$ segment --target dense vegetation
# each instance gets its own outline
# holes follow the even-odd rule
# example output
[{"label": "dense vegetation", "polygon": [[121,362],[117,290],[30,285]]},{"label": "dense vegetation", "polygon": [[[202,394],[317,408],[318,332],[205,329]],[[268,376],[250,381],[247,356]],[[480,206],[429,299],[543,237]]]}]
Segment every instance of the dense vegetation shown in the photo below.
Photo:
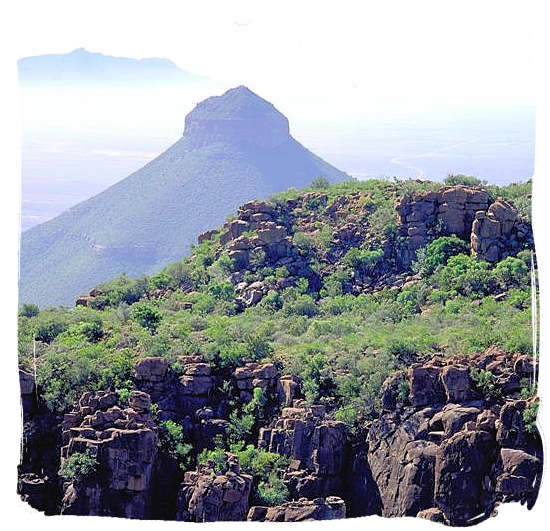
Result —
[{"label": "dense vegetation", "polygon": [[[320,180],[304,191],[290,190],[271,199],[275,205],[321,189],[328,197],[327,207],[312,202],[308,212],[315,221],[315,235],[294,223],[292,241],[321,282],[313,287],[305,276],[283,289],[270,291],[257,305],[244,309],[236,299],[234,286],[228,279],[234,268],[217,236],[195,247],[191,255],[153,276],[134,279],[122,276],[100,286],[93,307],[54,308],[38,311],[33,305],[23,305],[20,312],[19,349],[21,366],[30,372],[35,372],[45,401],[50,410],[63,413],[84,390],[114,388],[123,399],[132,387],[132,370],[137,359],[144,356],[163,356],[169,359],[177,372],[179,355],[199,354],[216,369],[237,367],[248,361],[273,361],[286,372],[301,376],[301,393],[307,401],[325,403],[332,416],[353,426],[372,416],[379,402],[382,383],[390,375],[413,362],[435,354],[475,353],[495,344],[510,352],[532,353],[531,306],[531,252],[528,248],[493,265],[470,257],[468,243],[455,236],[441,236],[419,250],[412,268],[417,274],[415,281],[398,289],[390,286],[372,293],[355,293],[354,278],[376,276],[383,256],[377,245],[395,229],[394,195],[439,188],[438,183],[372,181],[339,183],[331,186]],[[257,388],[250,403],[234,406],[226,440],[218,442],[218,450],[205,451],[197,460],[213,460],[222,471],[228,466],[222,448],[230,448],[240,456],[241,467],[254,474],[258,502],[274,505],[285,499],[285,488],[276,473],[281,456],[253,448],[256,419],[261,418],[268,399]],[[369,246],[353,247],[340,257],[332,248],[330,220],[323,214],[332,203],[356,193],[355,207],[368,216]],[[192,452],[177,423],[162,422],[160,440],[165,451],[187,469]],[[488,186],[493,196],[505,197],[517,204],[524,219],[528,217],[530,183],[499,188]],[[288,274],[284,267],[264,267],[260,258],[248,281],[284,279]],[[472,373],[472,380],[487,394],[495,392],[491,374]],[[84,458],[70,465],[79,475],[94,467]],[[526,421],[532,422],[536,412],[528,411]],[[408,389],[399,389],[405,400]]]}]

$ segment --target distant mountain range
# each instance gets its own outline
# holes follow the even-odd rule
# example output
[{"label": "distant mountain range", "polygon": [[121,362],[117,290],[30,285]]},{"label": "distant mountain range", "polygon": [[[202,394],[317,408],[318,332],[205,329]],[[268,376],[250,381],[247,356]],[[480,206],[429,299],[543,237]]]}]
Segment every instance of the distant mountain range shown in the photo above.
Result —
[{"label": "distant mountain range", "polygon": [[19,81],[22,86],[45,85],[56,85],[66,87],[77,85],[91,86],[107,84],[111,85],[180,83],[202,81],[204,78],[182,70],[170,60],[161,58],[148,58],[140,59],[117,57],[89,52],[82,47],[67,54],[50,54],[23,58],[18,61]]},{"label": "distant mountain range", "polygon": [[251,199],[263,198],[292,186],[301,187],[308,185],[316,177],[323,176],[332,182],[350,178],[309,151],[290,135],[288,119],[272,105],[245,87],[241,86],[228,91],[221,96],[208,98],[197,105],[186,117],[184,135],[174,145],[138,171],[94,197],[75,206],[52,220],[32,228],[22,234],[20,264],[20,301],[35,302],[42,307],[61,304],[73,304],[75,296],[95,285],[123,272],[133,276],[155,272],[168,263],[180,259],[196,240],[198,234],[219,224],[242,203]]}]

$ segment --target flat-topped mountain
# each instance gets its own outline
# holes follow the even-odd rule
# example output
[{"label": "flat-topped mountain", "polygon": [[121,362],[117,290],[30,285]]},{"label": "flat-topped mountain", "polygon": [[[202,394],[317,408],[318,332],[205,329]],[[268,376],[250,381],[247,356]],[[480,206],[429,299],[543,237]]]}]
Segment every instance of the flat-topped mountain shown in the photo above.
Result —
[{"label": "flat-topped mountain", "polygon": [[269,103],[245,87],[237,87],[220,96],[203,101],[186,117],[184,135],[173,146],[138,171],[94,197],[75,206],[52,220],[30,229],[22,234],[20,263],[20,300],[35,302],[42,306],[74,303],[74,297],[100,282],[124,272],[132,276],[155,272],[167,263],[179,259],[187,252],[199,233],[219,224],[241,204],[251,199],[263,198],[291,187],[304,187],[321,175],[332,183],[349,177],[309,151],[289,134],[288,120]]},{"label": "flat-topped mountain", "polygon": [[182,70],[170,60],[162,58],[148,58],[140,59],[121,57],[117,57],[91,52],[81,47],[67,54],[51,54],[27,57],[18,60],[19,79],[22,86],[43,85],[57,85],[68,86],[82,84],[88,86],[96,84],[147,84],[176,83],[194,81],[200,81],[200,77]]},{"label": "flat-topped mountain", "polygon": [[227,92],[223,95],[209,98],[198,104],[194,110],[186,117],[185,124],[186,137],[197,146],[219,141],[228,142],[232,144],[246,144],[250,146],[254,145],[267,148],[276,148],[289,140],[289,123],[287,118],[270,103],[258,97],[246,87],[240,86]]}]

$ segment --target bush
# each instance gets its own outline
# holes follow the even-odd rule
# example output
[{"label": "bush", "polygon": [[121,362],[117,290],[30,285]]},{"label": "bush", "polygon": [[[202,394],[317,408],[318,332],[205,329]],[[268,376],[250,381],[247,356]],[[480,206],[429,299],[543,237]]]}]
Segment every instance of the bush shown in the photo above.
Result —
[{"label": "bush", "polygon": [[65,481],[80,483],[93,478],[97,473],[99,464],[96,458],[84,453],[75,452],[64,461],[58,473]]},{"label": "bush", "polygon": [[469,248],[468,244],[455,235],[437,238],[425,247],[421,248],[417,251],[417,260],[412,265],[413,271],[420,274],[424,277],[428,276],[434,273],[438,267],[445,265],[450,257],[459,254],[468,252]]},{"label": "bush", "polygon": [[345,263],[355,270],[364,274],[373,275],[377,267],[383,261],[384,253],[382,249],[372,250],[368,250],[356,248],[351,248],[346,254],[343,259]]},{"label": "bush", "polygon": [[536,422],[538,414],[539,405],[539,401],[536,400],[531,402],[523,412],[522,416],[525,428],[530,434],[536,432]]},{"label": "bush", "polygon": [[477,260],[468,255],[460,254],[450,258],[445,266],[442,267],[433,275],[432,279],[438,287],[444,291],[451,292],[453,291],[465,296],[482,297],[493,293],[496,286],[496,279],[487,262]]},{"label": "bush", "polygon": [[294,246],[298,248],[301,251],[306,254],[311,251],[314,247],[314,241],[312,237],[307,234],[303,232],[298,231],[294,233],[292,238]]},{"label": "bush", "polygon": [[161,449],[171,457],[179,462],[179,467],[185,470],[190,464],[189,456],[193,449],[193,446],[186,441],[183,432],[183,427],[179,424],[170,420],[159,423],[159,445]]},{"label": "bush", "polygon": [[310,317],[316,316],[318,312],[318,308],[316,303],[312,296],[303,294],[298,296],[294,300],[285,301],[283,308],[287,315],[294,315]]},{"label": "bush", "polygon": [[131,314],[133,319],[143,327],[148,329],[151,333],[155,333],[158,326],[162,319],[160,312],[156,308],[145,302],[140,302],[135,304],[131,308]]},{"label": "bush", "polygon": [[494,274],[496,279],[504,289],[513,287],[526,289],[529,285],[529,269],[523,260],[512,257],[508,257],[496,265],[494,269]]},{"label": "bush", "polygon": [[223,474],[228,471],[228,461],[226,452],[221,448],[218,447],[212,450],[204,449],[199,455],[197,461],[199,465],[207,465],[210,461],[213,465],[214,472],[217,474]]},{"label": "bush", "polygon": [[469,186],[481,186],[488,183],[486,181],[482,181],[476,177],[464,175],[455,175],[449,174],[444,180],[444,184],[448,186],[462,185]]},{"label": "bush", "polygon": [[351,275],[349,270],[342,270],[326,276],[323,280],[323,284],[324,288],[320,292],[323,297],[334,297],[342,295],[348,291],[350,287]]},{"label": "bush", "polygon": [[117,306],[121,303],[133,304],[139,300],[146,292],[149,286],[149,282],[147,278],[143,277],[136,279],[131,279],[124,274],[112,280],[97,286],[96,289],[103,294],[96,297],[96,305],[100,307],[105,304],[109,306]]},{"label": "bush", "polygon": [[311,183],[310,187],[313,188],[317,189],[321,189],[329,187],[330,185],[329,181],[324,177],[320,176],[320,177],[315,178]]},{"label": "bush", "polygon": [[268,479],[259,483],[258,488],[258,496],[262,502],[269,506],[274,506],[279,505],[287,501],[289,497],[289,491],[282,479],[278,477],[274,472],[269,475]]},{"label": "bush", "polygon": [[472,381],[474,389],[488,401],[494,401],[500,399],[502,395],[500,388],[495,384],[496,378],[492,372],[474,368],[470,368],[470,377]]},{"label": "bush", "polygon": [[154,290],[159,289],[166,289],[170,284],[172,279],[167,272],[161,272],[151,277],[149,281],[149,285],[150,289]]},{"label": "bush", "polygon": [[30,318],[34,317],[38,315],[40,310],[39,309],[38,305],[37,305],[33,303],[23,303],[19,311],[18,315],[21,317],[26,317]]}]

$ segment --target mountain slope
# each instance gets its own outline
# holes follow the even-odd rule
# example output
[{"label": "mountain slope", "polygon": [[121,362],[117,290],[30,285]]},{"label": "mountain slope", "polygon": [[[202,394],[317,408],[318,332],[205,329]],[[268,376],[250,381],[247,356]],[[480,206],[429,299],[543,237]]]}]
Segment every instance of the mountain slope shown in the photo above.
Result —
[{"label": "mountain slope", "polygon": [[169,60],[161,58],[149,58],[139,59],[120,57],[115,57],[87,51],[83,47],[66,54],[50,54],[23,58],[18,61],[19,80],[23,86],[44,85],[59,85],[64,87],[77,84],[82,84],[88,86],[96,84],[150,84],[186,82],[200,80],[200,77],[182,70]]},{"label": "mountain slope", "polygon": [[123,272],[132,275],[154,272],[168,262],[176,260],[187,252],[199,233],[220,223],[240,204],[252,198],[263,198],[292,186],[304,187],[321,174],[330,181],[344,180],[347,176],[310,152],[290,136],[287,119],[270,104],[245,87],[237,87],[218,97],[210,98],[199,104],[186,118],[184,136],[164,153],[135,173],[96,196],[74,207],[52,220],[23,233],[21,243],[20,300],[36,302],[41,305],[72,304],[75,296],[101,281]]}]

